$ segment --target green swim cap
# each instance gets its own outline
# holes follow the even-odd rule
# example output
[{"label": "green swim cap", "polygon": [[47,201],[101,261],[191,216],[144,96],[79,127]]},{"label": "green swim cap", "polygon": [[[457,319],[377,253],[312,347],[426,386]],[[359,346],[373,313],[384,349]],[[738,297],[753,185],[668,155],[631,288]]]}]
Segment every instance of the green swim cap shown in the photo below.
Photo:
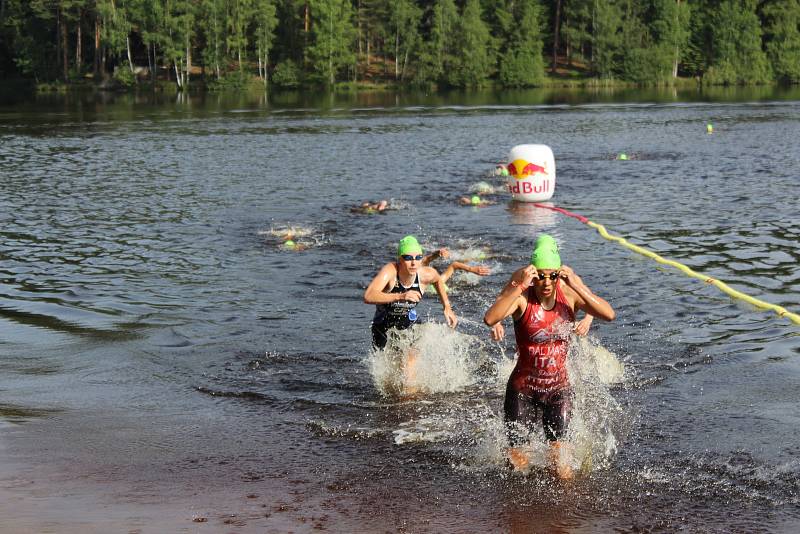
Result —
[{"label": "green swim cap", "polygon": [[423,254],[422,248],[415,237],[412,235],[408,235],[401,239],[398,246],[398,256],[410,254]]},{"label": "green swim cap", "polygon": [[541,234],[537,239],[531,257],[531,264],[538,269],[549,269],[556,270],[561,268],[561,261],[556,242],[553,237],[547,234]]},{"label": "green swim cap", "polygon": [[292,248],[296,246],[296,244],[295,242],[291,240],[288,240],[284,242],[284,246],[285,246],[288,248]]},{"label": "green swim cap", "polygon": [[472,205],[477,205],[481,203],[481,200],[479,196],[477,195],[473,195],[470,200]]},{"label": "green swim cap", "polygon": [[628,156],[624,153],[620,153],[618,157],[619,160],[627,160],[628,158]]}]

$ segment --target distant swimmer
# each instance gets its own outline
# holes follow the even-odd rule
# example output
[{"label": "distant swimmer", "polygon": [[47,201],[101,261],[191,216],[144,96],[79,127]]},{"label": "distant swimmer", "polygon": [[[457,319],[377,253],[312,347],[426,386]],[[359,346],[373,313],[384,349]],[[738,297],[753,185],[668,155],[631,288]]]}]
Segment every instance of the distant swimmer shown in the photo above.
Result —
[{"label": "distant swimmer", "polygon": [[306,246],[291,239],[287,239],[282,243],[282,247],[287,250],[298,251],[306,250]]},{"label": "distant swimmer", "polygon": [[372,214],[383,213],[389,206],[388,200],[381,200],[376,202],[370,202],[368,201],[361,204],[360,206],[351,208],[350,211],[356,213],[368,214]]},{"label": "distant swimmer", "polygon": [[[481,276],[485,276],[491,273],[490,268],[480,265],[473,266],[459,261],[452,261],[440,275],[441,280],[445,283],[452,277],[455,272],[459,270],[475,274]],[[448,259],[450,255],[448,248],[441,248],[424,257],[422,261],[423,266],[427,266],[437,259]],[[445,284],[445,288],[448,292],[450,290]],[[432,286],[427,287],[432,289]]]},{"label": "distant swimmer", "polygon": [[297,251],[301,251],[306,249],[306,245],[303,244],[295,240],[293,233],[289,232],[283,236],[283,242],[281,247],[287,250]]},{"label": "distant swimmer", "polygon": [[[423,287],[429,284],[433,284],[442,303],[444,316],[449,326],[454,329],[458,321],[450,305],[444,284],[438,272],[434,268],[421,264],[424,257],[422,248],[415,237],[409,235],[399,241],[397,256],[397,261],[384,265],[368,286],[364,294],[364,303],[377,305],[371,328],[374,348],[384,349],[394,330],[403,330],[413,327],[419,320],[416,306],[423,296]],[[406,356],[403,368],[405,384],[414,381],[417,353],[412,349]],[[407,388],[407,392],[413,392],[411,388]]]},{"label": "distant swimmer", "polygon": [[508,452],[510,464],[517,470],[525,469],[531,461],[519,446],[522,439],[514,426],[521,425],[528,433],[541,424],[550,446],[549,462],[558,477],[569,480],[573,475],[569,450],[564,441],[571,413],[572,393],[566,365],[570,337],[577,310],[608,321],[615,319],[615,313],[609,303],[594,294],[571,268],[562,264],[555,239],[543,233],[537,239],[531,258],[531,264],[514,272],[510,279],[484,317],[484,322],[491,328],[508,316],[513,316],[518,355],[518,360],[507,384],[504,409],[510,445]]},{"label": "distant swimmer", "polygon": [[495,187],[488,183],[484,181],[480,181],[475,184],[469,190],[475,194],[482,195],[480,194],[487,195],[493,194],[496,192]]},{"label": "distant swimmer", "polygon": [[459,204],[466,206],[484,207],[486,206],[495,204],[495,202],[487,199],[483,199],[478,195],[472,195],[471,197],[463,196],[459,198]]}]

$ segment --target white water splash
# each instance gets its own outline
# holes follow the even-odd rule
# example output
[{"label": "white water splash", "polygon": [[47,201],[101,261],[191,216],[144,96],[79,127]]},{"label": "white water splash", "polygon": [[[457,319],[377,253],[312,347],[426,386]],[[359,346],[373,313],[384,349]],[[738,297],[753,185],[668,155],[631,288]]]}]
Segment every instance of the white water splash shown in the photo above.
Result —
[{"label": "white water splash", "polygon": [[480,181],[470,186],[469,191],[473,193],[482,194],[493,194],[502,192],[506,189],[500,185],[496,187],[489,183],[485,181]]},{"label": "white water splash", "polygon": [[307,237],[311,235],[315,232],[314,228],[307,226],[288,224],[283,224],[285,225],[271,226],[269,230],[262,230],[258,231],[258,235],[264,235],[282,239],[289,237],[293,239],[298,238]]},{"label": "white water splash", "polygon": [[[456,331],[443,324],[433,323],[423,323],[411,329],[395,332],[384,350],[377,350],[370,353],[369,362],[376,388],[384,395],[394,395],[407,391],[427,393],[455,392],[475,382],[476,362],[470,356],[475,344],[476,338]],[[414,360],[412,373],[405,371],[410,358]]]},{"label": "white water splash", "polygon": [[[291,224],[272,225],[269,230],[259,230],[257,234],[264,237],[266,241],[283,250],[300,250],[322,246],[328,242],[327,236],[318,229],[312,226],[308,226]],[[284,243],[287,239],[295,242],[296,247],[287,248]]]},{"label": "white water splash", "polygon": [[[573,408],[569,428],[563,449],[569,464],[578,472],[587,472],[607,468],[616,453],[621,431],[627,426],[631,417],[611,395],[610,387],[625,380],[625,368],[615,355],[592,338],[573,338],[568,359],[568,370],[573,390]],[[508,446],[507,435],[501,405],[480,423],[484,426],[480,438],[472,449],[466,452],[459,465],[460,469],[475,470],[505,466]],[[524,474],[546,468],[549,464],[550,447],[541,428],[537,428],[525,436],[528,441],[519,447],[528,457],[530,464],[520,473]],[[515,365],[515,360],[505,359],[497,367],[497,379],[494,385],[496,395],[504,395],[508,379]]]},{"label": "white water splash", "polygon": [[[491,376],[486,376],[486,360],[493,351],[486,345],[491,341],[455,331],[442,324],[428,323],[398,333],[385,350],[371,351],[368,361],[376,387],[384,396],[406,396],[410,385],[416,416],[401,423],[392,432],[394,444],[425,443],[438,446],[452,446],[452,464],[454,468],[472,471],[502,468],[506,465],[508,442],[503,416],[502,400],[508,379],[516,362],[505,357],[491,365]],[[569,453],[569,462],[576,471],[585,472],[607,468],[616,453],[620,438],[632,418],[611,395],[611,388],[625,380],[625,367],[614,354],[590,336],[571,339],[568,369],[573,390],[573,409],[564,449]],[[530,464],[524,473],[544,469],[549,465],[550,447],[541,428],[536,428],[521,447],[529,457]],[[411,380],[404,381],[403,361],[410,349],[418,352],[416,370]],[[432,400],[430,394],[452,394]]]},{"label": "white water splash", "polygon": [[625,377],[625,369],[614,353],[606,349],[591,337],[583,337],[572,340],[568,362],[568,371],[573,390],[573,410],[570,422],[567,440],[573,447],[573,468],[594,469],[606,468],[616,454],[620,430],[626,426],[629,418],[624,409],[611,394],[610,387],[623,382]]}]

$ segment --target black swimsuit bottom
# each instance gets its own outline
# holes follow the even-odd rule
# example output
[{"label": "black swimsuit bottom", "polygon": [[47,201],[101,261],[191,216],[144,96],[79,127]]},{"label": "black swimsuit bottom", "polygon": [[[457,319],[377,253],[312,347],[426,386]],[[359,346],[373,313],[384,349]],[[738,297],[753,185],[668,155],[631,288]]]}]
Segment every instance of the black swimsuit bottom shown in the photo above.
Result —
[{"label": "black swimsuit bottom", "polygon": [[545,437],[549,441],[561,440],[566,434],[572,407],[572,393],[570,389],[563,389],[555,392],[544,398],[533,398],[516,391],[509,382],[507,386],[504,404],[505,419],[510,445],[515,446],[524,440],[519,431],[518,426],[521,425],[526,431],[531,432],[541,423],[544,428]]}]

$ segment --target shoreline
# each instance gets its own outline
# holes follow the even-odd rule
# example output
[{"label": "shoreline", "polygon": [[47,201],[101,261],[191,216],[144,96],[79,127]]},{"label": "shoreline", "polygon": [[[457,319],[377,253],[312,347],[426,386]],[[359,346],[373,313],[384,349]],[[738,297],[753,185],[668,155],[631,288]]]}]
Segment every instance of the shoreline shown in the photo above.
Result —
[{"label": "shoreline", "polygon": [[748,89],[759,88],[788,89],[800,87],[800,84],[779,82],[739,84],[708,84],[695,77],[680,77],[666,82],[652,83],[639,83],[620,79],[591,77],[580,75],[548,75],[542,83],[533,86],[507,87],[494,80],[488,80],[485,84],[474,87],[438,87],[434,85],[422,86],[395,83],[391,80],[338,82],[332,86],[304,85],[284,87],[273,84],[266,86],[257,78],[250,79],[245,85],[220,87],[197,78],[189,86],[188,90],[179,90],[173,80],[161,79],[155,82],[144,80],[126,86],[112,81],[96,83],[89,78],[85,80],[66,82],[61,81],[39,82],[29,79],[16,79],[5,82],[10,86],[31,88],[38,94],[84,92],[134,93],[140,91],[161,92],[171,94],[186,93],[190,95],[200,93],[246,94],[255,92],[298,93],[348,93],[352,92],[363,93],[386,92],[404,94],[424,93],[445,94],[456,92],[478,92],[482,91],[505,92],[567,89],[588,90],[646,90],[664,89],[683,90]]},{"label": "shoreline", "polygon": [[[337,518],[335,524],[357,527],[359,523],[351,521],[334,506],[325,502],[325,492],[313,492],[313,481],[299,474],[299,478],[273,478],[249,481],[208,479],[197,473],[185,471],[153,485],[114,476],[119,474],[113,465],[77,465],[67,468],[40,458],[22,459],[11,445],[14,441],[36,439],[36,434],[47,434],[47,421],[37,420],[19,425],[0,421],[0,516],[5,518],[0,527],[0,534],[115,532],[217,532],[223,530],[239,532],[291,531],[329,528],[331,519]],[[103,478],[103,470],[109,471],[109,476]],[[163,476],[158,466],[151,466]]]}]

